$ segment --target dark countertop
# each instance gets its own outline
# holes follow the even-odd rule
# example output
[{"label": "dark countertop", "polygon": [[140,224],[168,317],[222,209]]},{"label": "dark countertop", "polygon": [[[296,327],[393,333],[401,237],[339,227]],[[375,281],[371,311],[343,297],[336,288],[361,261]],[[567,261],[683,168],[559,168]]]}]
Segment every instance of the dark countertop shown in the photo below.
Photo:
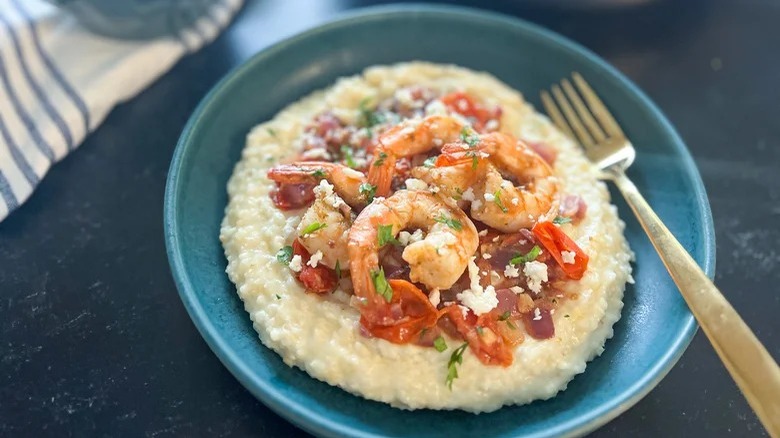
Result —
[{"label": "dark countertop", "polygon": [[[168,268],[162,232],[162,201],[169,162],[181,128],[200,99],[221,76],[262,47],[327,19],[340,10],[370,3],[356,0],[298,1],[254,0],[246,6],[234,25],[213,44],[186,58],[142,94],[115,109],[81,147],[52,169],[29,201],[0,225],[0,436],[99,435],[247,435],[281,437],[303,434],[254,399],[225,369],[201,339],[180,302]],[[699,167],[710,198],[717,237],[718,263],[716,282],[775,357],[780,356],[779,293],[780,278],[780,122],[780,56],[780,3],[773,1],[662,1],[637,9],[589,11],[554,10],[507,0],[491,2],[492,8],[542,24],[589,47],[630,77],[660,106],[685,139]],[[637,405],[592,435],[597,436],[766,436],[701,331],[666,379]]]}]

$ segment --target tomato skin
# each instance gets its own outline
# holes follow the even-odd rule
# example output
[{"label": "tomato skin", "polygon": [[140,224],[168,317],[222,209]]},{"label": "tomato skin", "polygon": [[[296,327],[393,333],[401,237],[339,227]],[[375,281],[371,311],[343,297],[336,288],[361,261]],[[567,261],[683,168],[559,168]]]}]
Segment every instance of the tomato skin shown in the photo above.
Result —
[{"label": "tomato skin", "polygon": [[486,125],[489,120],[500,120],[502,110],[498,107],[491,110],[478,103],[468,94],[464,92],[454,92],[443,96],[440,99],[448,108],[464,116],[474,119],[473,128],[479,132],[483,131]]},{"label": "tomato skin", "polygon": [[317,294],[326,294],[334,291],[338,284],[338,277],[333,269],[331,269],[324,265],[320,264],[316,267],[312,267],[307,264],[310,258],[310,254],[297,238],[293,243],[293,255],[297,255],[301,256],[302,262],[302,270],[294,275],[303,284],[307,291]]},{"label": "tomato skin", "polygon": [[451,305],[439,310],[440,317],[446,316],[455,326],[459,333],[468,342],[470,349],[483,364],[507,367],[513,363],[513,352],[511,347],[501,335],[497,325],[498,316],[495,311],[478,316],[469,310],[464,317],[459,305]]},{"label": "tomato skin", "polygon": [[[589,258],[575,242],[570,238],[556,225],[548,221],[538,223],[533,227],[532,231],[537,241],[544,246],[544,247],[556,261],[567,276],[572,279],[577,280],[581,279],[587,268]],[[574,263],[564,263],[561,253],[563,251],[569,251],[575,253]]]},{"label": "tomato skin", "polygon": [[[386,315],[398,314],[389,324],[372,324],[365,316],[361,316],[360,323],[367,333],[375,337],[381,338],[393,343],[402,344],[419,341],[422,330],[433,328],[436,324],[438,317],[436,309],[430,302],[427,296],[413,284],[405,280],[393,279],[387,281],[394,292],[390,302],[383,302],[378,309],[375,304],[367,304],[368,308],[361,309],[361,314],[368,312],[374,312]],[[393,306],[398,306],[398,313],[392,310]]]}]

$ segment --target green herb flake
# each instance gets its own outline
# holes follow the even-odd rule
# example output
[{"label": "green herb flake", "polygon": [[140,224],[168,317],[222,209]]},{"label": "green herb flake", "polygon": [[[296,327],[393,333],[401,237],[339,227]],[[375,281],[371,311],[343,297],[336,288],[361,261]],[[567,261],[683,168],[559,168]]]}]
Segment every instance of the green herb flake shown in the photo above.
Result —
[{"label": "green herb flake", "polygon": [[507,320],[506,322],[509,328],[515,330],[517,329],[517,327],[511,320]]},{"label": "green herb flake", "polygon": [[483,327],[481,326],[476,326],[476,330],[479,336],[483,336]]},{"label": "green herb flake", "polygon": [[480,137],[472,128],[468,126],[464,126],[461,131],[460,136],[461,140],[466,143],[471,147],[475,147],[480,141]]},{"label": "green herb flake", "polygon": [[504,321],[508,320],[511,315],[511,311],[507,310],[499,316],[499,321]]},{"label": "green herb flake", "polygon": [[275,294],[276,299],[279,300],[281,299],[281,296],[277,294]]},{"label": "green herb flake", "polygon": [[500,197],[501,191],[500,189],[493,193],[494,199],[494,203],[500,208],[503,213],[507,213],[509,211],[508,210],[504,205]]},{"label": "green herb flake", "polygon": [[565,314],[564,317],[566,318],[570,318],[570,315],[569,314]]},{"label": "green herb flake", "polygon": [[371,128],[376,125],[380,124],[384,121],[384,117],[377,111],[369,108],[369,104],[372,98],[364,98],[359,104],[360,117],[360,121],[363,126],[367,128]]},{"label": "green herb flake", "polygon": [[326,228],[327,224],[324,223],[314,222],[304,228],[301,232],[301,236],[305,236],[309,234],[313,233],[319,230]]},{"label": "green herb flake", "polygon": [[451,391],[452,389],[452,384],[454,380],[460,376],[458,376],[457,365],[462,364],[464,351],[468,347],[468,343],[466,342],[453,351],[448,362],[448,371],[445,383]]},{"label": "green herb flake", "polygon": [[388,156],[385,152],[380,152],[374,162],[373,165],[377,167],[382,165]]},{"label": "green herb flake", "polygon": [[400,242],[394,237],[393,232],[393,225],[378,225],[378,241],[380,248],[384,246],[389,243],[393,244],[400,245]]},{"label": "green herb flake", "polygon": [[318,179],[321,179],[326,177],[326,172],[322,169],[317,169],[312,172],[312,176]]},{"label": "green herb flake", "polygon": [[572,222],[572,220],[570,217],[558,216],[554,218],[552,222],[557,225],[567,224],[568,223]]},{"label": "green herb flake", "polygon": [[378,269],[380,270],[373,271],[372,270],[370,274],[372,278],[372,281],[378,294],[384,298],[388,302],[392,301],[393,292],[391,287],[387,281],[384,272],[383,268]]},{"label": "green herb flake", "polygon": [[539,246],[535,245],[527,254],[523,255],[519,254],[510,259],[510,265],[518,265],[524,263],[533,261],[541,254],[541,250]]},{"label": "green herb flake", "polygon": [[275,138],[277,138],[277,134],[275,130],[271,128],[268,128],[267,130],[268,134]]},{"label": "green herb flake", "polygon": [[335,270],[337,277],[340,280],[342,277],[342,273],[339,260],[337,260],[335,266],[334,270]]},{"label": "green herb flake", "polygon": [[276,258],[278,262],[285,265],[289,265],[293,255],[293,248],[290,246],[285,246],[278,250],[276,254]]},{"label": "green herb flake", "polygon": [[371,203],[375,196],[377,187],[369,183],[362,183],[359,187],[359,191],[365,198],[367,203]]},{"label": "green herb flake", "polygon": [[437,218],[435,218],[435,221],[441,223],[445,224],[451,228],[457,231],[463,230],[462,229],[462,225],[460,221],[450,218],[449,218],[443,214],[442,214]]},{"label": "green herb flake", "polygon": [[432,168],[435,167],[435,163],[437,159],[437,156],[431,156],[424,161],[423,166],[428,168]]},{"label": "green herb flake", "polygon": [[445,339],[441,336],[440,336],[435,339],[433,343],[434,347],[438,352],[442,352],[446,350],[447,349],[447,345]]},{"label": "green herb flake", "polygon": [[472,157],[472,170],[476,170],[478,166],[478,158],[476,154]]},{"label": "green herb flake", "polygon": [[353,153],[353,149],[348,145],[342,145],[340,149],[341,152],[346,165],[353,169],[357,168],[358,166],[354,159]]}]

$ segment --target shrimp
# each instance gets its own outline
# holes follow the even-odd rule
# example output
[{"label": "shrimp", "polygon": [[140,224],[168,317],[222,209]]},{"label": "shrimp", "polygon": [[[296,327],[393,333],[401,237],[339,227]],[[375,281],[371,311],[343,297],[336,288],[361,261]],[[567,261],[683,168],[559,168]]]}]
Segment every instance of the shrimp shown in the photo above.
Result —
[{"label": "shrimp", "polygon": [[[414,312],[433,325],[436,321],[436,310],[424,294],[411,283],[401,280],[391,280],[389,286],[379,265],[379,249],[380,227],[390,227],[390,235],[395,236],[404,228],[423,228],[427,237],[406,246],[401,256],[410,266],[410,279],[431,289],[448,289],[458,280],[478,246],[478,236],[475,226],[464,212],[445,203],[435,195],[425,191],[400,190],[387,198],[377,198],[357,216],[349,233],[348,246],[351,276],[355,293],[359,299],[363,325],[373,334],[394,342],[403,342],[410,334],[407,325],[408,312]],[[400,315],[395,305],[398,298],[402,304]],[[400,287],[402,296],[396,297],[396,285]],[[380,327],[384,330],[373,329]]]},{"label": "shrimp", "polygon": [[313,190],[316,197],[314,202],[304,214],[297,228],[299,241],[310,254],[322,253],[320,262],[330,268],[348,269],[350,261],[347,246],[347,237],[352,224],[353,216],[350,209],[339,196],[333,193],[333,187],[324,180]]},{"label": "shrimp", "polygon": [[361,208],[367,204],[371,197],[365,189],[367,180],[363,173],[341,164],[315,161],[303,161],[290,164],[282,164],[269,169],[267,175],[269,179],[281,184],[316,184],[323,178],[332,184],[336,193],[352,208]]},{"label": "shrimp", "polygon": [[389,196],[397,159],[424,153],[458,139],[464,126],[462,122],[450,116],[434,115],[421,119],[409,119],[383,133],[379,136],[368,175],[368,179],[371,184],[377,187],[377,196]]},{"label": "shrimp", "polygon": [[[495,132],[480,136],[479,141],[473,148],[465,148],[459,143],[445,145],[442,149],[442,155],[437,161],[437,167],[453,167],[452,174],[458,175],[442,182],[451,184],[459,178],[466,182],[478,181],[472,187],[472,193],[464,194],[463,199],[471,202],[470,210],[472,217],[492,227],[504,232],[516,232],[524,228],[531,228],[535,223],[551,218],[558,211],[558,181],[549,165],[527,145],[506,134]],[[431,172],[417,171],[415,176],[428,182],[435,183],[443,171],[437,170]],[[452,188],[445,188],[445,192],[451,194]],[[471,177],[466,176],[471,170]]]}]

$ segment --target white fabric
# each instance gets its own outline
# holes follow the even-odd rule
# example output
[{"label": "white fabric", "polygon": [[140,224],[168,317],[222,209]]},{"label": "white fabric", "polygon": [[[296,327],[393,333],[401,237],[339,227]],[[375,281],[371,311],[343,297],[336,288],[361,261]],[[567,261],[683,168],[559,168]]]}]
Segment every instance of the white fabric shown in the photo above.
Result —
[{"label": "white fabric", "polygon": [[184,55],[195,51],[214,39],[239,9],[244,0],[221,0],[214,3],[209,13],[179,35],[144,41],[119,40],[92,34],[79,24],[74,17],[42,0],[0,0],[0,221],[27,199],[53,163],[59,161],[82,142],[86,135],[97,127],[116,104],[133,97],[170,68]]}]

